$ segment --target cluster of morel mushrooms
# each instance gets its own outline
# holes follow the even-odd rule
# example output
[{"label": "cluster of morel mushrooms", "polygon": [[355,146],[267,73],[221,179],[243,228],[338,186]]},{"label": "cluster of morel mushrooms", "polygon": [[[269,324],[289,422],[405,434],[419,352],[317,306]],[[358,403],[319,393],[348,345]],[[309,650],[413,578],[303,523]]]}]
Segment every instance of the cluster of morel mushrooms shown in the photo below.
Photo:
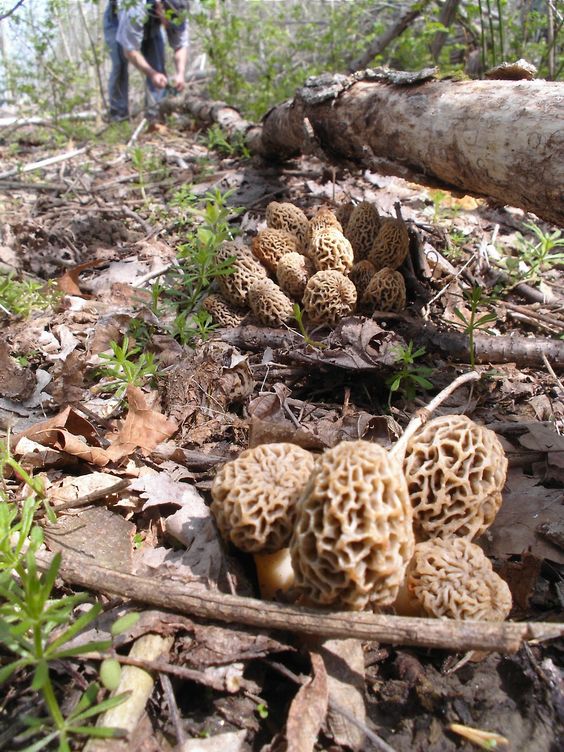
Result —
[{"label": "cluster of morel mushrooms", "polygon": [[323,206],[310,221],[301,209],[289,203],[270,202],[266,210],[267,227],[254,236],[251,249],[236,241],[223,243],[217,255],[219,262],[233,258],[233,273],[217,279],[221,295],[211,294],[204,300],[203,306],[219,325],[237,326],[250,309],[261,323],[268,326],[280,326],[289,322],[294,316],[294,303],[301,303],[309,321],[314,324],[334,325],[342,318],[355,312],[398,311],[405,307],[406,299],[405,280],[397,268],[405,261],[409,248],[409,236],[405,223],[398,219],[381,217],[373,204],[364,202],[357,205],[345,204],[336,212]]},{"label": "cluster of morel mushrooms", "polygon": [[[219,470],[212,485],[212,509],[220,534],[239,549],[254,555],[262,596],[288,591],[304,605],[343,610],[377,610],[391,606],[398,614],[495,621],[506,619],[513,605],[508,585],[497,575],[480,547],[472,542],[491,525],[500,507],[508,462],[495,433],[462,415],[446,415],[428,421],[390,450],[364,440],[343,442],[317,456],[293,443],[268,443],[246,450]],[[278,326],[292,319],[294,301],[300,300],[310,322],[331,325],[356,310],[399,310],[405,306],[405,283],[398,269],[408,254],[409,236],[402,220],[380,217],[376,208],[366,201],[341,215],[323,207],[310,221],[297,206],[273,202],[266,208],[267,227],[254,238],[252,250],[233,242],[224,243],[219,258],[235,257],[233,274],[218,279],[222,296],[210,295],[205,306],[221,325],[238,325],[245,314],[246,305],[264,325]]]}]

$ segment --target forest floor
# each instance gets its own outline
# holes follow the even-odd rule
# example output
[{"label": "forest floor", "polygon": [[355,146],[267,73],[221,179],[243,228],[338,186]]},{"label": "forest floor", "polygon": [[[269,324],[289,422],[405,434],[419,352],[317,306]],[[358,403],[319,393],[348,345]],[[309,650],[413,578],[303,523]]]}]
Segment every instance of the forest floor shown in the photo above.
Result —
[{"label": "forest floor", "polygon": [[[469,348],[454,353],[419,337],[429,325],[445,338],[486,314],[492,314],[473,334],[489,337],[494,354],[497,335],[512,335],[519,344],[508,361],[502,353],[474,364],[481,380],[456,390],[436,414],[463,413],[496,431],[510,462],[501,511],[480,543],[513,591],[512,621],[561,622],[564,602],[564,531],[562,517],[564,477],[564,276],[558,263],[535,268],[537,236],[523,224],[535,221],[545,236],[556,230],[519,210],[425,188],[394,177],[333,171],[314,157],[275,166],[220,153],[192,124],[179,121],[162,131],[141,134],[135,145],[97,143],[73,158],[25,174],[20,166],[58,153],[45,131],[19,128],[0,142],[3,172],[18,171],[0,179],[4,205],[0,241],[0,431],[11,436],[12,456],[42,483],[57,516],[56,524],[40,517],[47,551],[69,552],[116,571],[200,585],[201,590],[259,597],[252,558],[221,545],[209,517],[210,487],[217,467],[251,445],[288,440],[318,453],[344,439],[369,439],[390,447],[419,408],[473,364]],[[564,745],[564,642],[528,643],[512,654],[363,642],[364,667],[352,662],[341,675],[340,705],[325,718],[327,698],[315,649],[296,633],[223,622],[141,605],[142,618],[114,640],[114,649],[123,661],[134,644],[141,664],[154,669],[155,683],[129,741],[103,742],[103,750],[336,750],[353,748],[432,752],[477,749],[449,727],[453,723],[487,732],[481,746],[487,750],[505,746],[520,751],[555,752]],[[172,306],[163,304],[179,246],[194,232],[214,191],[227,192],[228,222],[247,241],[264,225],[265,206],[272,200],[293,202],[311,217],[318,206],[370,200],[383,215],[395,216],[398,204],[412,234],[406,313],[352,317],[332,331],[316,330],[311,336],[326,347],[311,347],[297,330],[272,331],[249,320],[244,333],[217,329],[201,340]],[[0,748],[24,749],[22,717],[45,713],[26,668],[8,679],[0,705]],[[433,388],[409,392],[409,375],[392,394],[388,384],[401,366],[379,365],[372,326],[426,347],[410,368],[425,367]],[[99,659],[68,657],[52,666],[54,684],[65,713],[98,672]],[[111,622],[133,606],[106,593],[102,584],[93,595],[105,609],[84,640],[107,636]],[[110,343],[125,343],[130,364],[153,352],[157,366],[124,377]],[[52,306],[33,311],[31,280],[54,280]],[[4,490],[10,500],[21,501],[27,492],[20,476],[5,469]],[[154,656],[142,639],[149,633],[163,637]],[[351,713],[373,736],[360,743]],[[6,274],[27,284],[15,292]],[[521,262],[516,278],[507,258]],[[192,198],[177,198],[186,185]]]}]

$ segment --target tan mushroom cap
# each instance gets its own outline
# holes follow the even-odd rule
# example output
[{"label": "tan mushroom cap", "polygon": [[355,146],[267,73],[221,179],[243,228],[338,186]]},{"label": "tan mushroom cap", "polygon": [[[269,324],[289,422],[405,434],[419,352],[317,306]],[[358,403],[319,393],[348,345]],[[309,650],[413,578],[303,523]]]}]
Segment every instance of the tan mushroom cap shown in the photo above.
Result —
[{"label": "tan mushroom cap", "polygon": [[402,220],[391,218],[384,218],[382,222],[372,246],[369,250],[368,255],[368,259],[373,263],[377,270],[383,269],[385,267],[396,269],[403,263],[407,256],[409,249],[409,236],[406,224]]},{"label": "tan mushroom cap", "polygon": [[354,310],[357,298],[356,287],[344,274],[334,270],[317,271],[307,282],[303,297],[303,306],[310,319],[314,323],[334,325],[342,318],[351,314]]},{"label": "tan mushroom cap", "polygon": [[301,244],[305,249],[307,232],[309,224],[308,219],[303,211],[298,207],[288,202],[271,202],[267,205],[265,216],[268,227],[285,230],[297,236]]},{"label": "tan mushroom cap", "polygon": [[288,295],[294,298],[301,300],[308,280],[315,271],[311,260],[300,253],[296,252],[292,252],[284,255],[279,262],[276,271],[276,275],[278,283],[283,291]]},{"label": "tan mushroom cap", "polygon": [[346,236],[350,241],[353,248],[355,261],[361,260],[367,257],[372,247],[377,236],[381,221],[376,206],[369,202],[364,201],[354,207],[350,215],[346,230]]},{"label": "tan mushroom cap", "polygon": [[235,242],[227,241],[222,244],[216,253],[216,260],[223,261],[235,255],[232,265],[233,269],[232,273],[217,277],[217,284],[222,295],[235,306],[244,307],[248,306],[248,291],[253,282],[267,277],[267,270],[252,254],[249,249]]},{"label": "tan mushroom cap", "polygon": [[353,263],[353,265],[349,277],[357,289],[358,300],[361,300],[364,293],[370,281],[376,272],[374,265],[366,259]]},{"label": "tan mushroom cap", "polygon": [[311,241],[308,247],[308,256],[312,261],[317,271],[328,270],[335,270],[345,274],[349,274],[354,262],[354,256],[352,247],[350,243],[340,230],[333,226],[329,226],[316,230],[312,234]]},{"label": "tan mushroom cap", "polygon": [[220,326],[229,326],[236,327],[241,323],[247,312],[244,310],[233,305],[220,294],[210,293],[202,300],[201,307],[210,314],[214,323]]},{"label": "tan mushroom cap", "polygon": [[309,221],[309,222],[306,240],[308,249],[311,242],[313,234],[318,230],[333,227],[343,233],[343,229],[334,211],[328,207],[320,207],[315,214]]},{"label": "tan mushroom cap", "polygon": [[361,308],[369,310],[390,311],[399,311],[404,309],[406,305],[406,292],[405,281],[401,273],[386,267],[374,273],[369,281],[361,298]]},{"label": "tan mushroom cap", "polygon": [[503,448],[494,432],[476,423],[464,415],[447,415],[431,419],[417,431],[407,444],[404,467],[414,513],[414,529],[417,540],[439,537],[444,538],[455,536],[470,540],[482,534],[492,523],[501,505],[508,464]]},{"label": "tan mushroom cap", "polygon": [[282,442],[262,445],[243,451],[238,458],[225,464],[216,475],[211,488],[212,500],[211,509],[222,537],[230,541],[241,550],[251,553],[278,551],[287,546],[294,526],[297,500],[305,485],[313,468],[314,460],[311,453],[294,444]]},{"label": "tan mushroom cap", "polygon": [[394,602],[413,551],[412,515],[407,488],[399,461],[389,455],[382,446],[361,440],[341,443],[318,458],[307,485],[298,503],[295,526],[290,543],[290,552],[295,575],[295,583],[309,600],[316,604],[355,610],[386,605]]},{"label": "tan mushroom cap", "polygon": [[441,618],[465,620],[503,621],[510,613],[512,606],[512,597],[507,583],[493,571],[492,564],[480,547],[466,539],[452,538],[447,540],[431,540],[417,544],[406,574],[406,588],[410,599],[415,602],[426,615]]},{"label": "tan mushroom cap", "polygon": [[275,272],[279,261],[286,254],[290,252],[298,252],[301,248],[300,242],[296,236],[285,230],[271,228],[267,228],[260,231],[252,240],[252,254],[271,272]]},{"label": "tan mushroom cap", "polygon": [[253,281],[249,289],[248,296],[249,307],[262,323],[268,326],[279,326],[290,321],[293,316],[293,303],[274,281],[268,278]]}]

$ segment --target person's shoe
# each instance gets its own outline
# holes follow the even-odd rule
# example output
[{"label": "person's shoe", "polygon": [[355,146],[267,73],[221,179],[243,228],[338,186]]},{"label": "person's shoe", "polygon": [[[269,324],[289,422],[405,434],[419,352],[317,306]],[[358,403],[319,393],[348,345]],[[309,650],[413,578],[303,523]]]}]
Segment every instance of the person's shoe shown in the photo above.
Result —
[{"label": "person's shoe", "polygon": [[120,115],[107,113],[103,117],[104,122],[109,123],[115,123],[127,121],[129,120],[129,115]]}]

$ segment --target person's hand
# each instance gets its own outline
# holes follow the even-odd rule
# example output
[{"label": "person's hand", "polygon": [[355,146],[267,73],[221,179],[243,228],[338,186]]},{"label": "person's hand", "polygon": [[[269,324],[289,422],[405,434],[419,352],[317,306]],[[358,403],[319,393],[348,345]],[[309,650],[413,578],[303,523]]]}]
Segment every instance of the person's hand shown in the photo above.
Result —
[{"label": "person's hand", "polygon": [[162,89],[166,88],[168,82],[167,77],[165,74],[155,71],[150,74],[150,79],[154,86],[158,88]]},{"label": "person's hand", "polygon": [[174,76],[173,85],[174,87],[178,93],[182,92],[185,88],[185,82],[183,77],[178,74]]}]

